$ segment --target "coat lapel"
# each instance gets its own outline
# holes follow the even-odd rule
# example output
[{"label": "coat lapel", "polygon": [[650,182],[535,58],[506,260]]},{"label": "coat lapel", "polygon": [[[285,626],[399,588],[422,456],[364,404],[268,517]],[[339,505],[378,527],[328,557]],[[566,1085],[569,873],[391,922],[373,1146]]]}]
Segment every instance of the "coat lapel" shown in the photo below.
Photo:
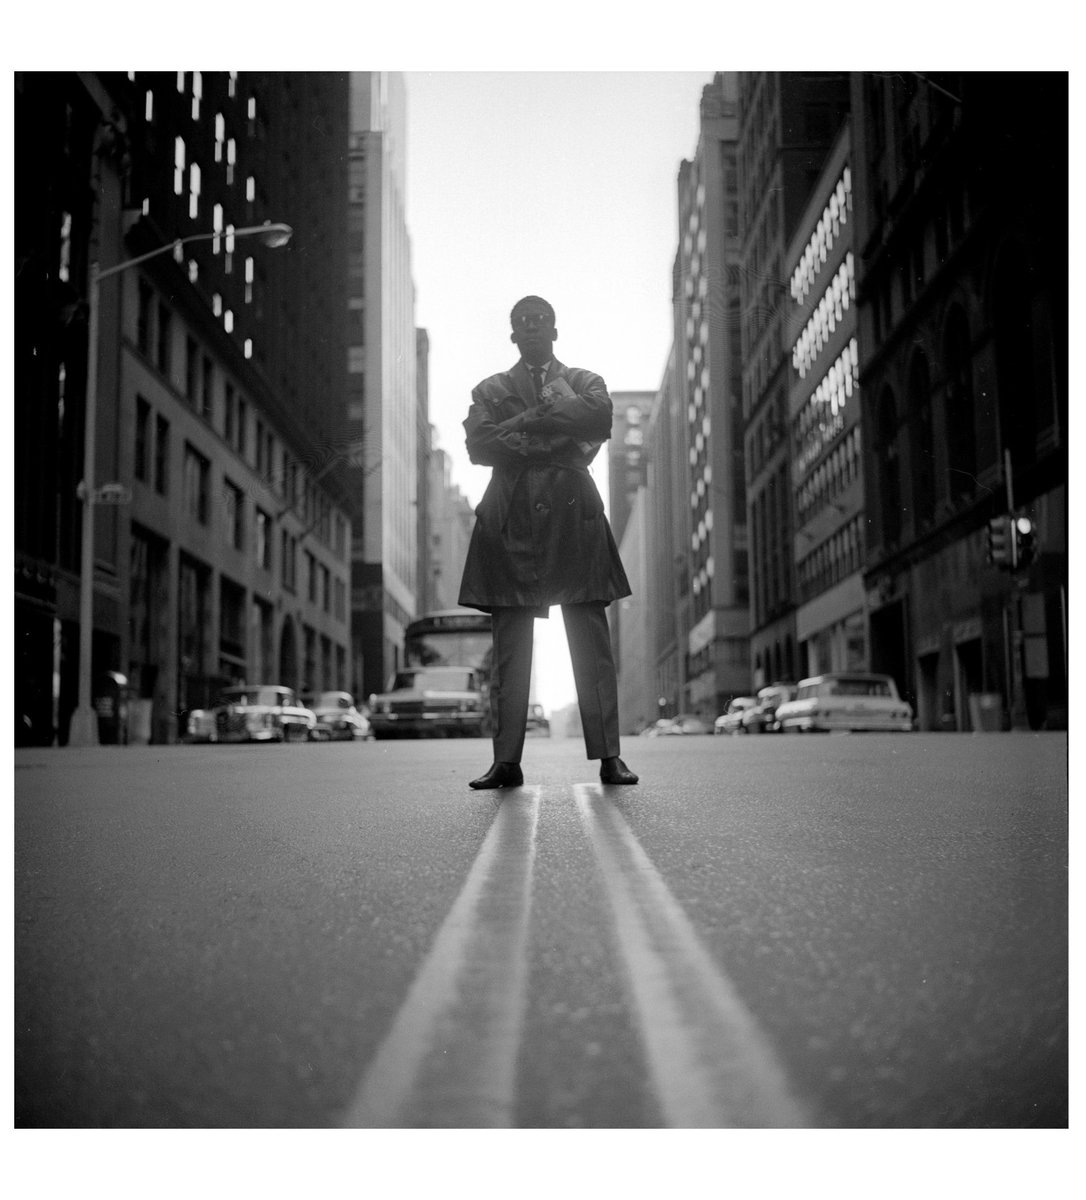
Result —
[{"label": "coat lapel", "polygon": [[515,386],[517,394],[528,408],[536,404],[533,382],[527,368],[521,359],[512,369],[509,374]]},{"label": "coat lapel", "polygon": [[[529,370],[521,359],[510,371],[509,375],[515,386],[516,391],[527,407],[533,407],[536,403],[535,391]],[[563,377],[567,372],[565,365],[553,357],[544,378],[544,385],[557,377]]]}]

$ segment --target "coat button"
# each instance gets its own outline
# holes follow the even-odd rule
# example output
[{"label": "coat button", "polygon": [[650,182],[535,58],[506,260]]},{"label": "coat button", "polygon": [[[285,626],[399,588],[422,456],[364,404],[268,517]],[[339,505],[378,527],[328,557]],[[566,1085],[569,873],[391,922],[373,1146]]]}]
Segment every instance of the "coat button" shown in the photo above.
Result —
[{"label": "coat button", "polygon": [[547,505],[542,502],[537,502],[534,509],[538,512],[543,512],[547,511]]}]

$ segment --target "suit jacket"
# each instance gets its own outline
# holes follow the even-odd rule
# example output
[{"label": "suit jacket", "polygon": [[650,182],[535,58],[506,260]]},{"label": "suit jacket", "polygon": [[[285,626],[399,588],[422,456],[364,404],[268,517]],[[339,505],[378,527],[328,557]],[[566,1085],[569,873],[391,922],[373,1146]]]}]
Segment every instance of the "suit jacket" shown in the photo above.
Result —
[{"label": "suit jacket", "polygon": [[478,507],[459,596],[459,603],[487,611],[500,606],[529,607],[544,615],[551,604],[606,602],[631,594],[599,493],[587,469],[611,431],[612,403],[603,380],[595,373],[552,360],[543,385],[563,379],[573,394],[539,402],[524,362],[484,380],[473,390],[471,407],[464,424],[470,461],[493,467],[492,478]]}]

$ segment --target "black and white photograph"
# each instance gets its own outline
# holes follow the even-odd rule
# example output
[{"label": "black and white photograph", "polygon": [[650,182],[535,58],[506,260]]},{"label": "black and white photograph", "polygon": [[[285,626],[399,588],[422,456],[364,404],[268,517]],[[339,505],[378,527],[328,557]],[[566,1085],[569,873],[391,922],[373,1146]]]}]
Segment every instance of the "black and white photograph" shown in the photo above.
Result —
[{"label": "black and white photograph", "polygon": [[100,26],[148,16],[126,3],[116,16],[82,14],[52,54],[40,31],[11,54],[9,355],[12,594],[13,1135],[23,1191],[52,1198],[101,1187],[103,1196],[422,1195],[453,1185],[471,1195],[998,1196],[1057,1192],[1071,1144],[1069,485],[1072,74],[1058,37],[1043,55],[1002,29],[999,52],[892,33],[833,52],[796,34],[804,6],[775,21],[715,8],[645,9],[636,52],[603,52],[618,15],[421,9],[387,46],[363,13],[320,6],[239,14],[177,8],[115,46]]}]

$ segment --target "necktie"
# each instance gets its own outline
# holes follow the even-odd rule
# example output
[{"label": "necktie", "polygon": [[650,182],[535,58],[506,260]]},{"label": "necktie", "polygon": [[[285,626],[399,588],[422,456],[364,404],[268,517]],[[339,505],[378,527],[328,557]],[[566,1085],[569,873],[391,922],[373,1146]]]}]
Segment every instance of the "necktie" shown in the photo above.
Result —
[{"label": "necktie", "polygon": [[541,395],[544,375],[545,373],[544,368],[537,366],[531,366],[530,371],[533,381],[535,392],[538,399]]}]

